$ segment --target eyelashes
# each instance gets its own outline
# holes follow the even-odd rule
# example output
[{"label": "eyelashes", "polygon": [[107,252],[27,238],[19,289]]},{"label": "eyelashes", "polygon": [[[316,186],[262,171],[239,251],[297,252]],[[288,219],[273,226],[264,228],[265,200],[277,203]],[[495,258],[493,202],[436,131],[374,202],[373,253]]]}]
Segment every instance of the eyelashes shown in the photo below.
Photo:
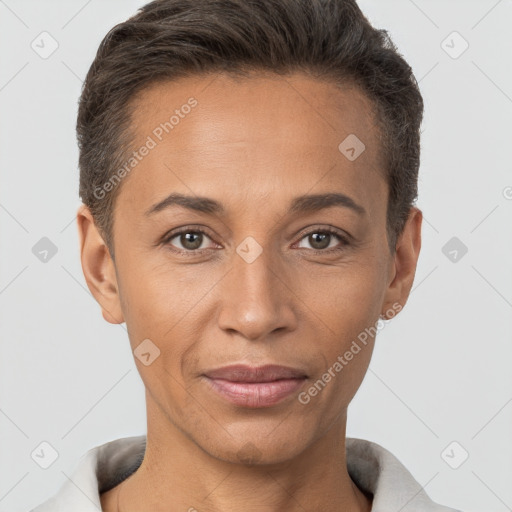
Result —
[{"label": "eyelashes", "polygon": [[304,240],[304,239],[313,235],[319,234],[326,235],[332,239],[333,237],[338,239],[342,243],[339,245],[334,247],[330,247],[318,249],[314,248],[310,250],[323,253],[328,253],[342,249],[349,245],[349,241],[347,236],[342,235],[338,230],[328,227],[324,228],[317,228],[309,231],[300,235],[301,236],[300,241]]},{"label": "eyelashes", "polygon": [[[216,248],[209,247],[205,248],[201,248],[206,238],[211,240],[212,238],[207,231],[200,227],[188,226],[184,227],[166,234],[160,243],[174,253],[186,256],[195,256],[218,250],[222,247],[217,244]],[[299,236],[299,240],[294,245],[301,242],[306,238],[311,246],[319,241],[311,238],[314,235],[323,235],[320,241],[320,245],[324,244],[324,247],[316,248],[299,247],[298,249],[310,251],[316,254],[330,254],[343,250],[350,245],[349,237],[345,234],[334,228],[330,227],[316,227],[303,232]],[[183,247],[177,247],[171,242],[177,238],[179,243]],[[337,239],[339,243],[335,247],[330,247],[333,239]],[[329,241],[327,247],[325,247],[325,240]],[[188,238],[184,235],[196,235]]]}]

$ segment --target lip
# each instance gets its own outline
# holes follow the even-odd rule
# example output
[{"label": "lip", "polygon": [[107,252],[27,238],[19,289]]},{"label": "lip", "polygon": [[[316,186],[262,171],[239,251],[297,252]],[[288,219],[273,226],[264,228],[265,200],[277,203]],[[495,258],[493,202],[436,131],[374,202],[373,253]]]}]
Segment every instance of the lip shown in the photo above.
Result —
[{"label": "lip", "polygon": [[204,376],[210,385],[210,389],[228,401],[239,406],[251,408],[269,407],[278,403],[298,390],[303,384],[308,376],[301,370],[285,366],[273,365],[268,365],[257,367],[253,367],[246,365],[232,365],[205,372]]}]

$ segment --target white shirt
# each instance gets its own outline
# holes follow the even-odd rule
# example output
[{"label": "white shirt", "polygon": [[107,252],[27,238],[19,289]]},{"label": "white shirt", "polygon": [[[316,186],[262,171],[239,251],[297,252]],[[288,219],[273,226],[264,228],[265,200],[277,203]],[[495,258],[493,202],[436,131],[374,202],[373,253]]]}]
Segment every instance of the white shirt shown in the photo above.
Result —
[{"label": "white shirt", "polygon": [[[70,479],[65,482],[54,496],[35,508],[30,512],[101,512],[100,494],[114,487],[137,470],[144,458],[146,435],[118,439],[90,449],[81,458]],[[366,440],[354,438],[346,438],[346,458],[349,475],[359,488],[374,495],[371,512],[461,512],[433,502],[411,474],[395,456],[378,444]]]}]

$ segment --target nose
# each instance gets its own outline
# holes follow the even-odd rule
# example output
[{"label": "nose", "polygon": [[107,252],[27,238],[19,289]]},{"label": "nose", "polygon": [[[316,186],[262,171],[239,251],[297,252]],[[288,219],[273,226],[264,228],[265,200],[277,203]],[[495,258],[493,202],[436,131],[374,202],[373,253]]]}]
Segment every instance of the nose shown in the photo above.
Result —
[{"label": "nose", "polygon": [[277,257],[273,257],[268,249],[265,249],[252,261],[243,257],[237,252],[233,254],[232,269],[224,278],[220,284],[219,290],[221,301],[218,323],[219,327],[231,334],[236,333],[251,341],[264,340],[276,332],[286,332],[296,330],[298,317],[297,313],[296,296],[293,290],[293,285],[290,281],[291,273]]}]

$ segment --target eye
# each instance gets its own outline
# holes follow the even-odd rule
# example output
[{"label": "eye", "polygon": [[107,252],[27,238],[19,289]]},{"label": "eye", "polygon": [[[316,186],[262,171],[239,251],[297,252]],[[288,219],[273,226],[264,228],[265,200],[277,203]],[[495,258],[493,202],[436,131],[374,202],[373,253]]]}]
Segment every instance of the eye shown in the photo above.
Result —
[{"label": "eye", "polygon": [[[349,244],[348,238],[333,228],[322,228],[306,233],[300,240],[307,240],[313,250],[321,252],[328,252],[341,250]],[[341,244],[336,245],[331,243],[337,239]],[[303,246],[298,248],[304,248]]]},{"label": "eye", "polygon": [[[162,241],[163,245],[168,245],[173,250],[182,254],[194,254],[210,248],[204,246],[205,238],[210,239],[210,238],[204,230],[197,228],[192,229],[190,228],[184,228],[179,231],[176,231],[166,236]],[[176,239],[176,242],[171,242]]]},{"label": "eye", "polygon": [[[207,239],[211,240],[210,236],[203,229],[197,228],[185,227],[181,229],[170,233],[163,238],[162,244],[169,247],[173,251],[185,255],[192,255],[220,247],[207,247],[205,244]],[[350,244],[349,239],[337,230],[333,228],[317,228],[306,233],[301,236],[298,248],[303,249],[308,247],[301,247],[300,244],[304,239],[309,243],[312,250],[323,253],[328,253],[342,250]],[[334,243],[337,239],[339,244]]]}]

